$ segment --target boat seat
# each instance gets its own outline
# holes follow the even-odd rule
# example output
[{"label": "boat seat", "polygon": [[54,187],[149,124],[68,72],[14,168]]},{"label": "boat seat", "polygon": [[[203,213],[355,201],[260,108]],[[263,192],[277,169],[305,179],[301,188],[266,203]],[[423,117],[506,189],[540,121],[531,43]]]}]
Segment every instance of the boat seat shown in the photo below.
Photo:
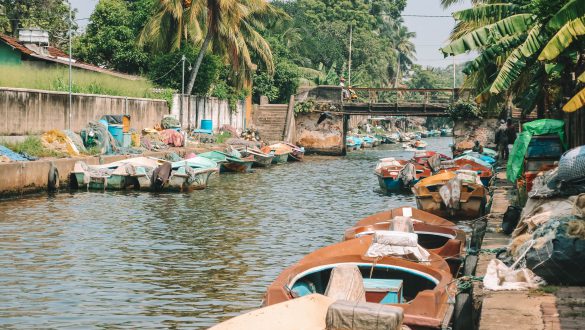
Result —
[{"label": "boat seat", "polygon": [[354,265],[341,265],[332,269],[328,284],[325,292],[325,296],[338,300],[343,300],[361,302],[366,302],[366,295],[363,283],[363,277],[358,267]]},{"label": "boat seat", "polygon": [[349,301],[343,300],[338,300],[328,307],[326,318],[326,330],[401,330],[404,314],[402,308],[395,306],[385,305],[374,303]]}]

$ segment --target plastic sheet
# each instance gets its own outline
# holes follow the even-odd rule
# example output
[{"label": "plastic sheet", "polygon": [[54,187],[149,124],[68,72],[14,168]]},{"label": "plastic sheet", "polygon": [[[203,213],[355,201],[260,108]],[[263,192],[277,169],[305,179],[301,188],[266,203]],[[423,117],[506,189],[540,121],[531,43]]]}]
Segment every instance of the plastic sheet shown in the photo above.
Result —
[{"label": "plastic sheet", "polygon": [[524,290],[537,288],[544,283],[541,278],[535,275],[531,270],[524,268],[517,270],[511,269],[498,259],[492,259],[489,263],[483,281],[484,289],[495,291],[514,290]]}]

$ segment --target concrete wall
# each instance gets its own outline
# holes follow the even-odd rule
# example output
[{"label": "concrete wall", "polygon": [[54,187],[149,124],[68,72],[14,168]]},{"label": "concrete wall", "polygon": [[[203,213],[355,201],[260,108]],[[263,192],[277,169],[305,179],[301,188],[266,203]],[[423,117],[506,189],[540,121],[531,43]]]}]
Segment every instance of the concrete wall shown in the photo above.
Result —
[{"label": "concrete wall", "polygon": [[82,94],[73,94],[71,113],[69,113],[68,101],[69,97],[68,93],[9,88],[0,88],[0,135],[20,135],[39,134],[54,129],[71,129],[76,132],[85,127],[89,121],[96,120],[106,114],[129,114],[131,118],[131,127],[137,130],[153,126],[169,113],[167,102],[163,100],[131,98]]},{"label": "concrete wall", "polygon": [[246,127],[246,101],[238,102],[235,110],[231,110],[227,100],[221,100],[217,98],[209,97],[185,96],[183,100],[183,116],[182,121],[180,117],[181,109],[180,94],[174,94],[173,103],[171,109],[171,114],[181,121],[184,128],[200,128],[201,120],[206,119],[213,121],[213,130],[216,131],[224,125],[229,125],[240,131]]},{"label": "concrete wall", "polygon": [[316,153],[328,155],[343,155],[345,152],[345,138],[343,130],[344,120],[342,114],[331,114],[333,119],[326,119],[318,125],[317,125],[321,112],[310,112],[308,113],[300,113],[296,114],[295,119],[296,133],[295,131],[296,144],[305,148],[307,153]]}]

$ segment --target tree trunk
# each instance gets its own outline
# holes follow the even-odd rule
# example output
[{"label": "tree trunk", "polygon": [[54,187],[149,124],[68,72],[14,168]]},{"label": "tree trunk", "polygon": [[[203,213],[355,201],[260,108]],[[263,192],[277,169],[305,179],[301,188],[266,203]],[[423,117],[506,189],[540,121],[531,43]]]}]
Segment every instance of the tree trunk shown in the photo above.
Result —
[{"label": "tree trunk", "polygon": [[397,60],[397,67],[395,79],[394,86],[394,88],[397,88],[398,86],[398,82],[400,71],[400,55],[398,55]]},{"label": "tree trunk", "polygon": [[199,69],[206,51],[211,40],[212,36],[210,32],[207,32],[207,33],[202,46],[199,53],[194,67],[191,73],[189,81],[186,92],[186,95],[191,95],[197,76],[198,72]]}]

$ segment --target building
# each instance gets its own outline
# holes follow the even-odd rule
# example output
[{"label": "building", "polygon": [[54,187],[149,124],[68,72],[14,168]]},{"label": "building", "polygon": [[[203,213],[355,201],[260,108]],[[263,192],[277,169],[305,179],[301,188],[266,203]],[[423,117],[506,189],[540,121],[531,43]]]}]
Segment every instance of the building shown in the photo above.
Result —
[{"label": "building", "polygon": [[[49,46],[49,33],[40,29],[20,29],[18,39],[12,37],[4,34],[0,34],[0,65],[20,65],[24,62],[32,62],[41,63],[47,65],[69,65],[69,55],[63,51],[55,47]],[[106,69],[74,59],[72,59],[71,66],[78,69],[86,70],[110,75],[126,79],[133,80],[141,79],[140,77],[126,74]]]}]

